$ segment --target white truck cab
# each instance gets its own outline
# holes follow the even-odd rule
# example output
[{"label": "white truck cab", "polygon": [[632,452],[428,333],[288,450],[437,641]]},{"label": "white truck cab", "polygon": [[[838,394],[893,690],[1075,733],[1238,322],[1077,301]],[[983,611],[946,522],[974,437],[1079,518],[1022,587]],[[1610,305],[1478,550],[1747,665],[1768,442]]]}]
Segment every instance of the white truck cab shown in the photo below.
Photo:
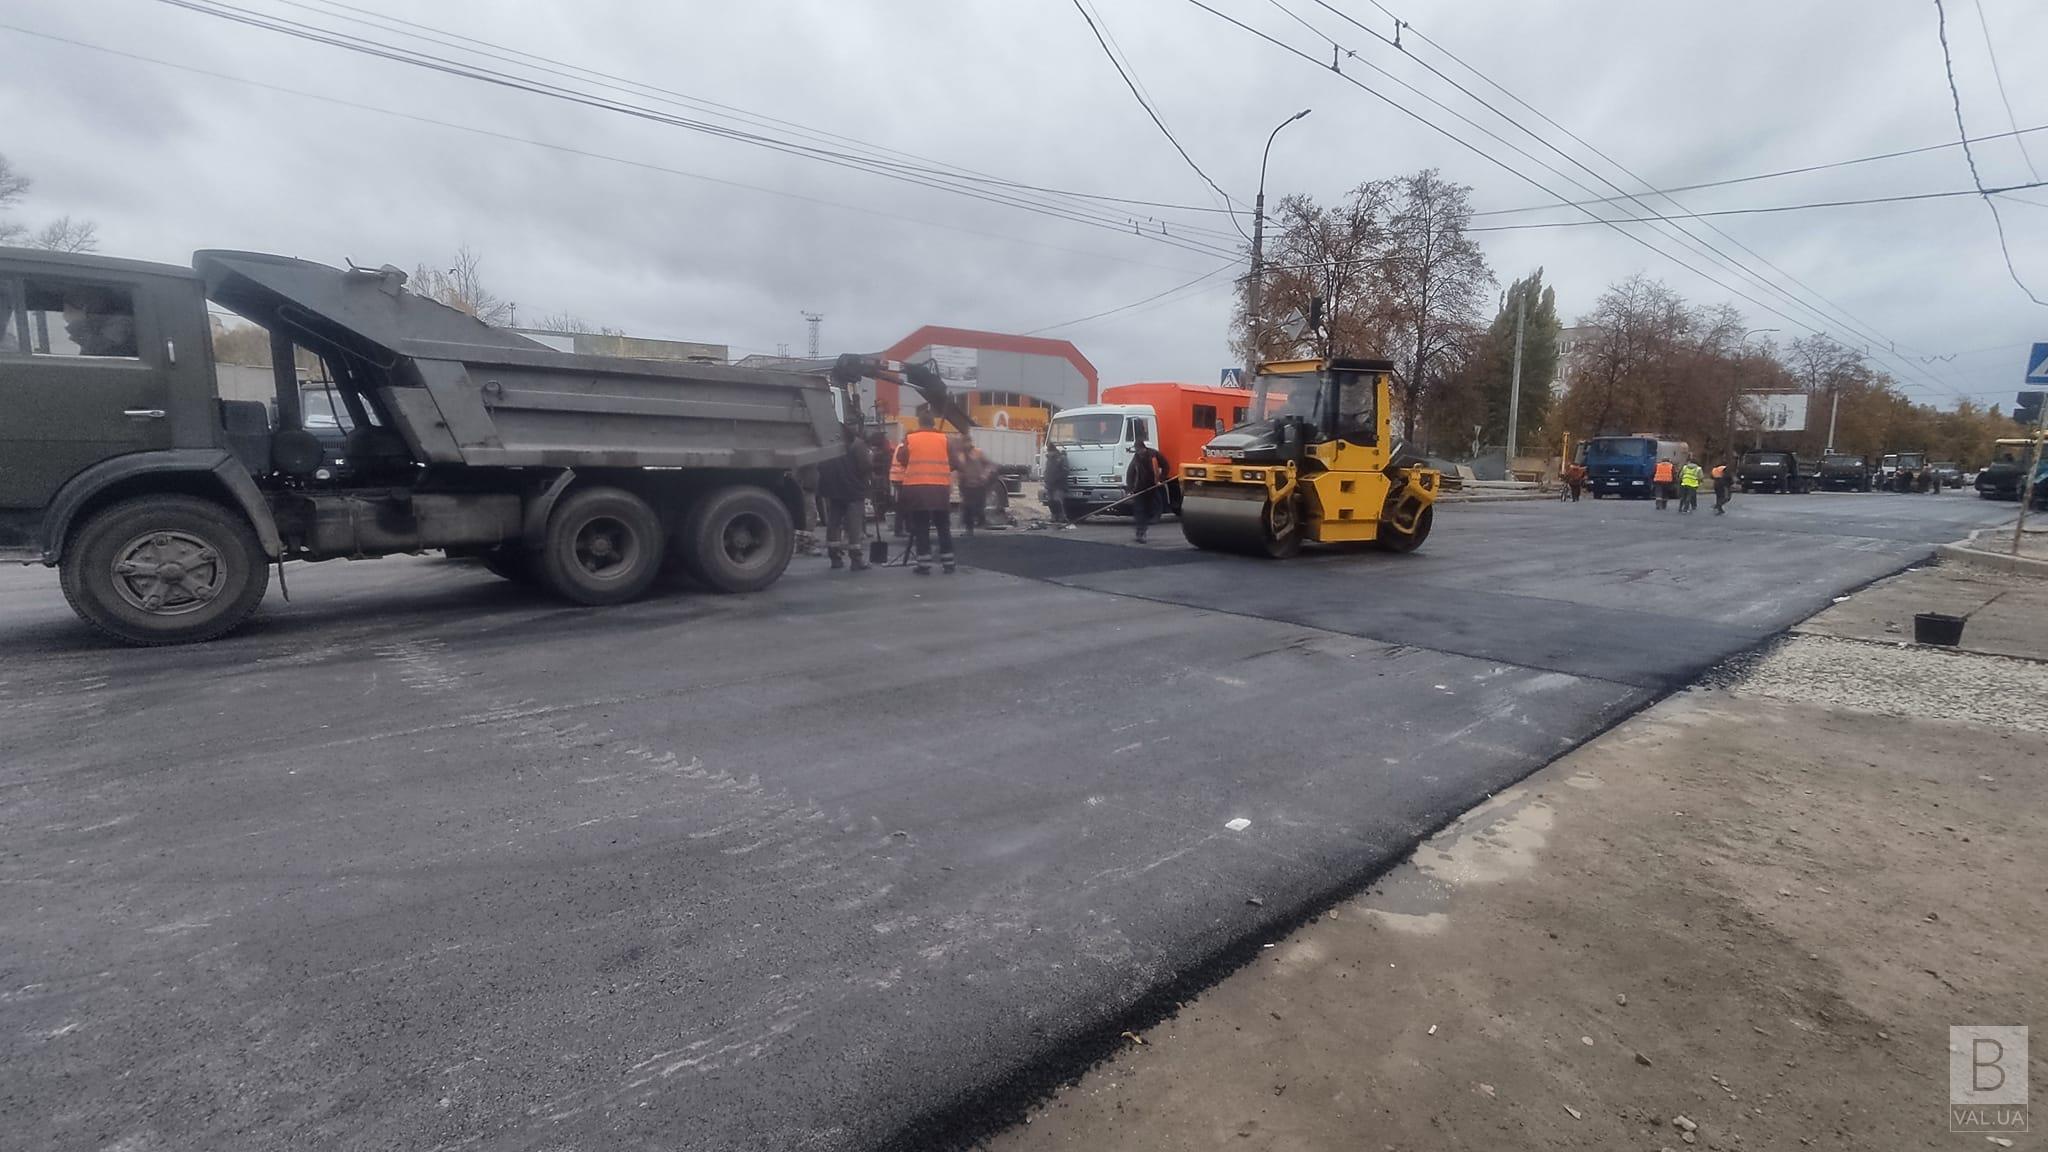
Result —
[{"label": "white truck cab", "polygon": [[1047,447],[1062,449],[1068,466],[1064,497],[1071,514],[1081,515],[1117,502],[1126,495],[1122,485],[1139,436],[1156,446],[1158,429],[1155,409],[1150,405],[1101,404],[1063,408],[1048,422]]}]

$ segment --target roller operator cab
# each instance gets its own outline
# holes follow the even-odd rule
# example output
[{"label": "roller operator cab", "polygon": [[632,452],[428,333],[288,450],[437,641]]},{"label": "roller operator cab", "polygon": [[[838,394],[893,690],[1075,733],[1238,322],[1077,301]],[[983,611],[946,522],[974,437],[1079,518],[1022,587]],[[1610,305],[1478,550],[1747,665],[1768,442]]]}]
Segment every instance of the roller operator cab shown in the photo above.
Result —
[{"label": "roller operator cab", "polygon": [[[66,599],[81,618],[120,641],[156,645],[210,639],[237,627],[263,600],[274,564],[443,550],[584,605],[633,600],[671,567],[708,588],[742,593],[767,587],[786,567],[807,504],[797,474],[845,450],[826,381],[785,373],[559,353],[410,292],[399,269],[343,269],[258,253],[199,252],[190,268],[88,256],[0,248],[0,559],[56,566]],[[270,331],[275,391],[268,400],[222,398],[211,354],[208,300]],[[295,364],[317,362],[319,387],[302,386]]]},{"label": "roller operator cab", "polygon": [[1189,542],[1201,548],[1275,557],[1292,556],[1305,543],[1373,543],[1396,552],[1414,551],[1429,534],[1441,476],[1392,437],[1390,419],[1390,361],[1336,358],[1271,363],[1259,367],[1246,422],[1208,441],[1201,459],[1182,464],[1183,494],[1182,529]]}]

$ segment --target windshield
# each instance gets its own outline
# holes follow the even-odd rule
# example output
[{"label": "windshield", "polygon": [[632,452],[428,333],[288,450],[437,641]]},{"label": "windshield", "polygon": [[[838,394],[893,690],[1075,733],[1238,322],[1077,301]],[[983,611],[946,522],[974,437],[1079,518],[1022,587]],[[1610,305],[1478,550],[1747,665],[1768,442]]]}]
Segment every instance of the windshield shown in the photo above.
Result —
[{"label": "windshield", "polygon": [[1250,421],[1272,420],[1284,416],[1300,417],[1312,423],[1320,423],[1322,390],[1318,373],[1294,373],[1290,374],[1263,374],[1258,377],[1251,407]]},{"label": "windshield", "polygon": [[1105,413],[1055,417],[1051,422],[1048,431],[1048,439],[1051,443],[1064,445],[1087,444],[1109,444],[1121,442],[1126,418],[1122,414]]},{"label": "windshield", "polygon": [[1787,454],[1781,453],[1766,452],[1747,454],[1744,458],[1744,463],[1763,465],[1783,465],[1787,460]]},{"label": "windshield", "polygon": [[1586,456],[1597,457],[1647,458],[1655,455],[1655,442],[1648,438],[1596,438],[1585,442]]},{"label": "windshield", "polygon": [[1860,468],[1864,466],[1864,460],[1861,456],[1837,455],[1827,457],[1824,462],[1828,466]]}]

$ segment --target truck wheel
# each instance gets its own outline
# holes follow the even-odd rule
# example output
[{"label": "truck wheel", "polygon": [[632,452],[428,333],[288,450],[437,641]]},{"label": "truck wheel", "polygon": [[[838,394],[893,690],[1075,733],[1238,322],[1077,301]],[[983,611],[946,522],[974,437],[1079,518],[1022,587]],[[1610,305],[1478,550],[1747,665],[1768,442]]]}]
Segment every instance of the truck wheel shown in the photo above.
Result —
[{"label": "truck wheel", "polygon": [[710,492],[697,503],[688,517],[686,536],[693,553],[692,572],[714,591],[737,593],[760,591],[775,582],[785,570],[794,549],[794,527],[788,510],[775,495],[757,486],[739,485]]},{"label": "truck wheel", "polygon": [[130,644],[149,646],[204,641],[229,632],[253,613],[267,590],[269,568],[256,533],[243,516],[209,500],[163,494],[127,499],[96,512],[74,533],[60,564],[60,583],[73,612],[105,634]]},{"label": "truck wheel", "polygon": [[611,487],[592,487],[571,492],[560,501],[549,517],[545,540],[537,558],[538,571],[549,588],[565,598],[587,605],[615,604],[635,599],[646,592],[660,570],[664,546],[663,531],[658,517],[645,501],[629,492]]}]

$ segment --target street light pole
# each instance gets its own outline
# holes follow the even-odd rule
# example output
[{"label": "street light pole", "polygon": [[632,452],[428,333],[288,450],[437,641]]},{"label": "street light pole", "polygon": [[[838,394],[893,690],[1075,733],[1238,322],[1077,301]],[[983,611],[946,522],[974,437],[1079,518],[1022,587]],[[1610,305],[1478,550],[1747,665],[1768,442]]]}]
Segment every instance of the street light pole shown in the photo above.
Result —
[{"label": "street light pole", "polygon": [[1517,454],[1520,393],[1526,307],[1525,293],[1518,291],[1516,295],[1517,303],[1517,319],[1506,442],[1506,466],[1511,472]]},{"label": "street light pole", "polygon": [[1259,357],[1257,344],[1263,331],[1263,232],[1266,171],[1272,145],[1280,130],[1308,115],[1312,109],[1305,109],[1277,125],[1270,134],[1262,155],[1260,176],[1255,203],[1255,212],[1247,306],[1247,385],[1256,372]]}]

